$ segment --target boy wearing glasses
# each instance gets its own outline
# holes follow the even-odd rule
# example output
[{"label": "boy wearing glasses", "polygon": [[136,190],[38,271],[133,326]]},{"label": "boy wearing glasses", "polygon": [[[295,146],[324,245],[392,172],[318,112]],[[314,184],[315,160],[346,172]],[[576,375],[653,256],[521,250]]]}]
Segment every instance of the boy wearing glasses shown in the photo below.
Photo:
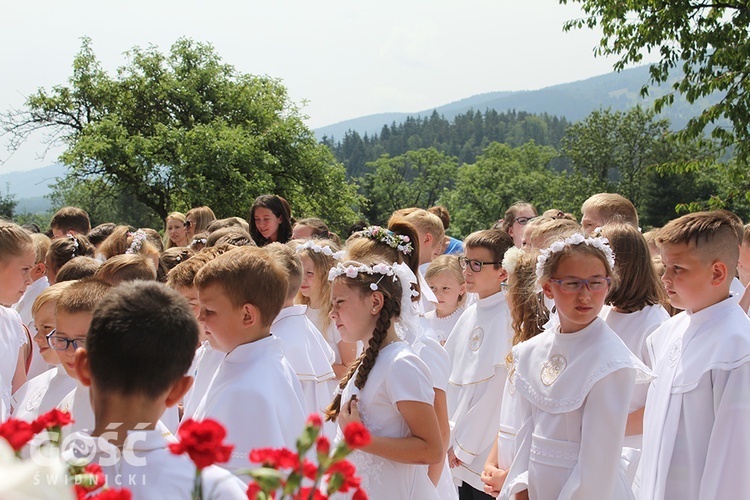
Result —
[{"label": "boy wearing glasses", "polygon": [[480,475],[497,434],[501,400],[507,373],[505,358],[510,351],[512,343],[512,332],[509,309],[500,287],[509,274],[500,266],[505,252],[515,244],[505,231],[492,229],[474,232],[464,240],[465,255],[458,260],[464,272],[467,292],[478,294],[478,301],[467,308],[458,321],[444,346],[451,358],[452,366],[446,393],[449,417],[452,425],[451,442],[448,452],[448,459],[455,483],[459,485],[459,498],[492,498],[484,492]]}]

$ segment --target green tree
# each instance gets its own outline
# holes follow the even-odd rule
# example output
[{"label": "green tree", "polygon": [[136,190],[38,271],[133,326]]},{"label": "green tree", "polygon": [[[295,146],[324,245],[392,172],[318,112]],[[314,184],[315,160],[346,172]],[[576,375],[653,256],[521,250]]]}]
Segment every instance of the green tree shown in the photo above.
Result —
[{"label": "green tree", "polygon": [[[724,146],[734,146],[741,162],[746,164],[750,153],[750,67],[748,55],[750,51],[750,7],[746,1],[705,2],[701,0],[669,1],[633,0],[629,1],[607,0],[560,0],[560,4],[579,3],[585,14],[583,18],[571,20],[564,25],[564,29],[600,27],[603,36],[594,51],[598,55],[619,57],[614,68],[619,71],[631,64],[640,63],[646,53],[657,53],[661,59],[650,67],[651,85],[668,83],[672,91],[654,101],[657,112],[664,106],[672,104],[676,93],[682,94],[689,103],[699,102],[710,94],[719,93],[725,96],[717,103],[706,107],[702,114],[690,119],[686,128],[678,133],[682,138],[691,139],[702,137],[707,127],[712,126],[711,135]],[[721,126],[721,119],[729,121],[729,126]],[[648,92],[648,84],[641,89],[645,96]],[[675,75],[676,68],[683,72],[681,77]]]},{"label": "green tree", "polygon": [[474,231],[491,227],[504,213],[510,205],[519,200],[524,200],[540,207],[550,207],[565,208],[560,205],[563,194],[566,175],[556,173],[548,167],[550,161],[557,154],[553,147],[540,146],[531,141],[517,148],[495,142],[491,143],[474,164],[465,164],[459,167],[455,189],[447,193],[439,202],[450,210],[452,217],[450,231],[452,235],[463,237]]},{"label": "green tree", "polygon": [[6,194],[0,194],[0,217],[9,220],[13,220],[15,210],[18,203],[15,197],[15,195],[10,193],[10,184],[6,182]]},{"label": "green tree", "polygon": [[272,192],[288,199],[296,216],[316,215],[339,228],[356,218],[352,208],[357,205],[356,186],[345,181],[344,168],[334,160],[328,148],[318,143],[278,79],[241,73],[221,61],[212,46],[185,39],[177,40],[169,54],[161,54],[155,47],[131,49],[127,63],[112,77],[104,71],[94,54],[90,39],[84,39],[81,50],[73,61],[73,74],[67,84],[39,90],[28,98],[23,109],[4,113],[1,124],[11,138],[11,147],[18,147],[30,134],[40,129],[49,131],[51,140],[62,142],[67,148],[60,160],[69,167],[69,181],[86,185],[84,189],[108,196],[122,195],[125,203],[144,205],[162,221],[168,212],[205,204],[211,206],[218,216],[246,215],[255,196]]},{"label": "green tree", "polygon": [[428,208],[434,205],[444,192],[452,188],[457,169],[457,160],[442,153],[433,148],[427,148],[409,152],[392,158],[385,154],[374,162],[369,162],[366,166],[371,172],[365,174],[360,181],[362,195],[369,201],[363,212],[371,222],[385,223],[393,211],[407,207],[415,207]]}]

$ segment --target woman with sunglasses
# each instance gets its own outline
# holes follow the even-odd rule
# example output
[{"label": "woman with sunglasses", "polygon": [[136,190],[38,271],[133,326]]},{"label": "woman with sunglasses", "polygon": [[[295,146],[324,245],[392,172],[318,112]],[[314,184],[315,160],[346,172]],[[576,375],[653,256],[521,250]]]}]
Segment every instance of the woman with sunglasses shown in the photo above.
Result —
[{"label": "woman with sunglasses", "polygon": [[522,248],[524,227],[527,223],[538,215],[536,208],[531,204],[526,202],[518,201],[509,207],[505,213],[504,218],[496,223],[494,228],[504,230],[513,240],[515,247]]},{"label": "woman with sunglasses", "polygon": [[185,215],[179,212],[172,212],[166,217],[165,224],[164,247],[166,249],[176,247],[184,247],[189,244],[187,220]]},{"label": "woman with sunglasses", "polygon": [[185,227],[187,231],[187,240],[191,241],[196,234],[199,233],[204,232],[212,222],[216,220],[216,216],[210,207],[206,206],[202,206],[193,208],[186,213]]}]

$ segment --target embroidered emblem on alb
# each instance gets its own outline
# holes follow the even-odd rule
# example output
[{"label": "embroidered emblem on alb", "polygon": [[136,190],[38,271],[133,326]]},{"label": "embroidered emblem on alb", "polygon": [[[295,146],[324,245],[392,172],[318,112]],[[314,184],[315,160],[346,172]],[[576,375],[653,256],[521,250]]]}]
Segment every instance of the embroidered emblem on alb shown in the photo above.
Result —
[{"label": "embroidered emblem on alb", "polygon": [[669,361],[669,366],[671,367],[676,365],[681,356],[682,350],[682,337],[675,340],[670,349],[668,357]]},{"label": "embroidered emblem on alb", "polygon": [[40,388],[32,394],[28,401],[27,400],[26,409],[28,411],[32,411],[38,407],[43,399],[43,398],[47,391],[48,387],[45,386]]},{"label": "embroidered emblem on alb", "polygon": [[558,354],[550,357],[544,364],[541,371],[541,380],[544,385],[548,386],[555,382],[561,373],[563,372],[567,365],[567,361],[563,356]]},{"label": "embroidered emblem on alb", "polygon": [[477,351],[482,344],[484,336],[484,330],[480,327],[476,327],[471,333],[469,339],[469,346],[472,351]]}]

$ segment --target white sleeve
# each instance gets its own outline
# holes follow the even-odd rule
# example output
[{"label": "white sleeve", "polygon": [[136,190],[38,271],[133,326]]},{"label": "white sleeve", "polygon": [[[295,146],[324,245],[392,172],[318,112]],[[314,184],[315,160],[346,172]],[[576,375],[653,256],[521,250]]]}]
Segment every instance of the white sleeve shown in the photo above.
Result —
[{"label": "white sleeve", "polygon": [[634,386],[635,373],[629,369],[622,369],[609,374],[595,384],[587,396],[583,410],[580,449],[578,461],[560,494],[558,499],[595,500],[603,498],[613,498],[618,477],[629,404]]},{"label": "white sleeve", "polygon": [[397,357],[388,369],[386,377],[386,389],[389,399],[394,404],[400,401],[414,401],[426,403],[433,405],[434,399],[433,385],[428,367],[413,353],[410,357]]},{"label": "white sleeve", "polygon": [[707,455],[697,498],[737,498],[740,492],[750,492],[750,475],[748,471],[750,460],[750,408],[747,395],[750,394],[750,363],[746,363],[732,370],[715,370],[711,372],[713,384],[715,418],[710,436]]}]

